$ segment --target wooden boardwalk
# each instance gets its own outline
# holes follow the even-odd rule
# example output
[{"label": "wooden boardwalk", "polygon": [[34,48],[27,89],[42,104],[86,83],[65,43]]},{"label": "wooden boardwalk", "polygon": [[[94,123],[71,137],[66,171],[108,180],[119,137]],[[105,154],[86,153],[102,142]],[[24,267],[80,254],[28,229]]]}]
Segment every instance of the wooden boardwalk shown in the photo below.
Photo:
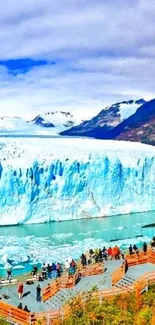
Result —
[{"label": "wooden boardwalk", "polygon": [[[106,288],[110,288],[112,287],[111,278],[111,273],[117,269],[122,263],[122,260],[116,260],[118,261],[112,260],[114,261],[108,261],[104,263],[104,267],[107,268],[107,272],[106,272],[102,274],[91,276],[81,278],[81,279],[75,287],[66,289],[64,288],[65,293],[66,291],[66,295],[69,299],[69,296],[73,295],[77,292],[82,291],[80,290],[86,291],[90,290],[92,286],[96,285],[101,289]],[[36,299],[36,287],[39,283],[43,289],[46,285],[52,281],[48,280],[47,280],[43,282],[34,281],[36,282],[32,285],[24,285],[24,292],[25,296],[23,297],[21,301],[23,305],[23,306],[27,305],[29,310],[35,312],[52,310],[56,308],[56,306],[48,301],[46,302],[37,302]],[[18,299],[17,289],[17,285],[14,285],[10,286],[6,286],[1,288],[0,291],[0,297],[2,297],[2,300],[8,303],[17,307],[18,306],[20,301]],[[10,298],[8,299],[4,299],[1,294],[7,294]]]},{"label": "wooden boardwalk", "polygon": [[[97,288],[96,294],[105,297],[111,295],[119,294],[133,290],[133,287],[139,294],[151,283],[155,283],[155,253],[151,252],[147,256],[141,253],[139,257],[135,256],[129,256],[128,259],[129,268],[126,275],[123,260],[119,260],[105,261],[104,264],[97,264],[78,271],[76,275],[72,277],[63,277],[55,281],[49,282],[49,280],[43,282],[39,282],[42,288],[42,302],[36,302],[36,287],[38,283],[36,282],[32,285],[24,285],[24,296],[21,301],[24,307],[26,304],[31,313],[26,313],[16,308],[19,303],[17,292],[17,285],[13,285],[1,288],[0,291],[1,298],[0,305],[0,315],[4,316],[17,324],[24,325],[31,324],[36,325],[38,320],[46,318],[45,324],[55,324],[55,319],[66,318],[70,310],[67,307],[68,301],[72,298],[83,292],[83,296],[95,285]],[[80,271],[82,278],[75,286],[76,277]],[[132,278],[133,282],[126,285],[127,281]],[[10,297],[9,299],[4,299],[3,294],[4,294]],[[108,268],[106,272],[102,272],[104,268]],[[124,275],[126,277],[123,282]],[[120,282],[122,278],[122,283]]]}]

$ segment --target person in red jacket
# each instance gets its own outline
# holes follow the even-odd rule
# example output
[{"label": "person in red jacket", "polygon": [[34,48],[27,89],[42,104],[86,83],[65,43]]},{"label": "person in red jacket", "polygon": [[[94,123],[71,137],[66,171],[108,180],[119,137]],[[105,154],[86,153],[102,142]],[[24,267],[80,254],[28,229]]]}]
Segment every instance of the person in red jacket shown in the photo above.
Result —
[{"label": "person in red jacket", "polygon": [[112,259],[112,248],[110,246],[107,251],[108,252],[108,256]]},{"label": "person in red jacket", "polygon": [[18,291],[19,301],[22,297],[24,288],[23,283],[20,283],[18,287]]}]

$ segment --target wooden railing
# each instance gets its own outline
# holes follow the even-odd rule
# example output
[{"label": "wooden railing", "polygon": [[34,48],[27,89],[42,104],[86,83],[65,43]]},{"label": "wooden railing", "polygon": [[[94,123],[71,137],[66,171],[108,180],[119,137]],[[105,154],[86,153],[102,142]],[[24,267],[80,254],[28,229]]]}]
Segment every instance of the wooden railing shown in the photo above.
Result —
[{"label": "wooden railing", "polygon": [[148,262],[153,263],[151,264],[155,264],[155,252],[153,252],[151,248],[146,252],[148,253],[145,253],[141,251],[137,255],[136,253],[131,255],[127,254],[126,257],[128,264],[129,268],[131,266],[139,265],[140,264],[144,264]]},{"label": "wooden railing", "polygon": [[79,276],[79,274],[78,269],[74,275],[62,276],[59,278],[57,278],[50,283],[44,288],[43,287],[42,294],[42,301],[44,302],[46,301],[55,295],[60,289],[65,288],[70,288],[74,287]]},{"label": "wooden railing", "polygon": [[129,268],[131,266],[139,265],[140,264],[144,264],[148,262],[149,260],[149,254],[150,256],[149,252],[148,254],[141,252],[139,254],[135,254],[137,253],[130,255],[126,255],[126,257],[128,264]]},{"label": "wooden railing", "polygon": [[[11,322],[20,325],[38,325],[39,321],[43,325],[58,325],[61,321],[66,319],[70,316],[71,312],[71,307],[67,304],[63,307],[58,310],[48,311],[50,312],[34,313],[28,313],[15,307],[1,301],[0,302],[0,316],[5,318],[9,322]],[[110,300],[113,296],[118,295],[127,294],[131,292],[135,293],[137,300],[137,304],[139,303],[141,294],[144,290],[147,290],[148,286],[155,283],[155,272],[148,272],[141,277],[132,285],[125,288],[118,288],[114,287],[90,293],[100,301],[105,298]],[[63,276],[51,282],[47,287],[43,289],[43,295],[42,300],[45,301],[53,296],[62,288],[70,287],[74,286],[76,282],[80,272],[82,276],[86,276],[90,275],[103,273],[103,263],[91,265],[85,268],[78,268],[75,275],[67,276]],[[124,276],[125,272],[125,267],[124,262],[120,267],[111,274],[112,281],[112,285],[114,285]],[[145,254],[141,253],[139,257],[136,257],[136,265],[142,263],[146,259],[148,262],[155,263],[155,253],[151,251],[147,253],[147,260]],[[129,266],[132,265],[133,259],[132,255],[127,258]],[[88,294],[81,293],[82,301],[86,301]]]},{"label": "wooden railing", "polygon": [[[149,262],[153,264],[155,264],[155,251],[154,253],[150,247],[149,248],[146,254],[142,251],[140,251],[138,255],[136,254],[131,254],[133,255],[126,254],[125,256],[128,262],[128,267]],[[95,271],[97,275],[98,274],[102,273],[102,269],[103,263],[99,263],[93,264],[90,265],[85,268],[82,267],[80,261],[77,262],[77,263],[79,271],[81,271],[83,276],[95,275]],[[38,279],[39,273],[41,276],[41,272],[39,272],[37,277],[35,276],[33,276],[29,273],[25,273],[24,275],[20,275],[13,279],[11,284],[15,284],[22,281],[22,282],[26,282],[28,280],[36,281]],[[9,281],[5,280],[3,280],[0,282],[4,285],[10,285]],[[63,276],[65,276],[64,273]],[[100,267],[100,272],[99,270]],[[96,272],[95,270],[96,268]]]},{"label": "wooden railing", "polygon": [[[3,302],[0,302],[0,315],[10,322],[15,323],[21,325],[37,325],[41,322],[41,325],[59,325],[62,321],[70,317],[72,311],[70,306],[67,304],[63,307],[58,310],[48,311],[50,312],[34,313],[28,313],[17,308],[7,304]],[[146,290],[148,286],[155,283],[155,271],[146,273],[135,282],[133,286],[128,287],[124,289],[122,288],[118,288],[114,287],[109,289],[105,289],[100,291],[95,291],[91,293],[91,296],[95,297],[101,302],[103,298],[110,299],[116,295],[123,295],[131,293],[129,292],[134,292],[137,298],[139,298],[143,290]],[[85,304],[89,295],[88,293],[80,293],[82,304]],[[121,272],[115,272],[115,278],[121,275]],[[120,267],[117,271],[119,270],[123,272]],[[122,270],[123,268],[125,266],[122,266]],[[138,299],[136,303],[138,304]],[[113,274],[114,276],[114,271]]]},{"label": "wooden railing", "polygon": [[146,273],[142,276],[135,282],[133,286],[133,290],[137,291],[139,294],[147,287],[155,283],[155,271],[153,272],[148,272]]},{"label": "wooden railing", "polygon": [[51,325],[59,324],[63,318],[62,319],[63,315],[62,312],[59,308],[59,310],[49,311],[51,312],[34,313],[35,314],[31,315],[31,325],[35,325],[39,324],[44,325],[49,324],[47,325],[53,324]]},{"label": "wooden railing", "polygon": [[10,321],[16,323],[20,325],[25,325],[30,324],[31,318],[30,313],[27,312],[19,309],[15,307],[1,301],[0,304],[0,316],[4,317],[8,322]]},{"label": "wooden railing", "polygon": [[60,290],[61,286],[61,282],[60,278],[58,278],[54,280],[49,284],[45,287],[43,288],[42,295],[42,301],[44,302],[52,297]]},{"label": "wooden railing", "polygon": [[103,261],[102,263],[90,264],[92,265],[85,266],[81,268],[80,273],[82,277],[96,275],[102,274],[104,270],[104,266]]},{"label": "wooden railing", "polygon": [[72,312],[71,308],[67,303],[65,306],[57,310],[52,311],[48,312],[36,313],[32,315],[31,316],[31,325],[38,325],[40,322],[41,324],[42,325],[58,325],[63,321],[69,318]]},{"label": "wooden railing", "polygon": [[123,262],[121,266],[111,273],[112,286],[113,286],[124,276],[125,272],[125,263]]},{"label": "wooden railing", "polygon": [[103,263],[97,263],[89,266],[84,267],[78,266],[76,273],[74,275],[62,276],[58,279],[53,280],[53,281],[44,288],[43,287],[42,296],[42,301],[44,302],[55,295],[60,289],[65,288],[69,288],[74,287],[79,276],[80,274],[80,277],[96,275],[103,273]]},{"label": "wooden railing", "polygon": [[149,252],[149,256],[148,261],[149,262],[153,264],[155,264],[155,251],[154,253],[151,249]]}]

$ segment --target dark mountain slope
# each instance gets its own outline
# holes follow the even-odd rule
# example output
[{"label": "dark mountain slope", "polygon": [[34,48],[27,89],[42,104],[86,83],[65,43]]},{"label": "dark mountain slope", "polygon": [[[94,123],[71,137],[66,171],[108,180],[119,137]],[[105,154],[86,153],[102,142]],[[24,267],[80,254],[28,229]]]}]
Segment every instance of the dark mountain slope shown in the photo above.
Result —
[{"label": "dark mountain slope", "polygon": [[79,125],[71,128],[60,133],[61,135],[70,136],[82,136],[98,138],[104,138],[109,131],[113,129],[118,125],[125,119],[136,111],[139,106],[140,106],[147,102],[143,99],[140,99],[135,101],[133,100],[120,102],[112,105],[113,106],[107,107],[103,110],[96,116],[90,120],[89,121],[85,121]]}]

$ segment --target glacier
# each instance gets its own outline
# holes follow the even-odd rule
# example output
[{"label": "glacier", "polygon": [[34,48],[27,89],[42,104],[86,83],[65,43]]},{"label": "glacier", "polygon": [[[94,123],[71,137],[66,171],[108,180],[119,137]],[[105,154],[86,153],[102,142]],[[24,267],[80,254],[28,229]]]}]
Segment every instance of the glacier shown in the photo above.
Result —
[{"label": "glacier", "polygon": [[54,138],[48,139],[32,138],[0,138],[0,145],[0,225],[9,225],[33,223],[41,223],[53,221],[60,221],[87,218],[96,218],[138,212],[150,211],[155,210],[155,148],[144,144],[116,141],[107,141],[91,139],[69,138]]}]

